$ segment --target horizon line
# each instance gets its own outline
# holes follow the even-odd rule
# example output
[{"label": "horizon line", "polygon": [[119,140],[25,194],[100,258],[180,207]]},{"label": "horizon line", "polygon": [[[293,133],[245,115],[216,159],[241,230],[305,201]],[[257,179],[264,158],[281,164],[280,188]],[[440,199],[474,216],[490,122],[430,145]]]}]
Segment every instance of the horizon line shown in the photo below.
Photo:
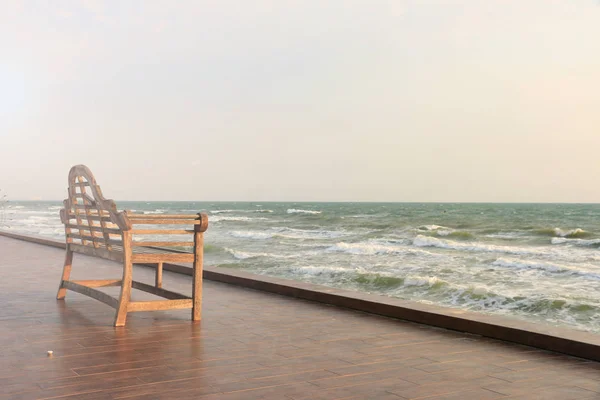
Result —
[{"label": "horizon line", "polygon": [[[264,203],[353,203],[378,204],[573,204],[600,205],[600,202],[575,202],[553,201],[537,201],[533,202],[513,201],[367,201],[339,200],[316,201],[302,200],[287,200],[283,201],[265,200],[116,200],[112,199],[115,203],[126,202],[151,202],[174,203]],[[41,199],[37,200],[28,200],[16,199],[14,200],[6,200],[6,202],[57,202],[62,203],[64,200]]]}]

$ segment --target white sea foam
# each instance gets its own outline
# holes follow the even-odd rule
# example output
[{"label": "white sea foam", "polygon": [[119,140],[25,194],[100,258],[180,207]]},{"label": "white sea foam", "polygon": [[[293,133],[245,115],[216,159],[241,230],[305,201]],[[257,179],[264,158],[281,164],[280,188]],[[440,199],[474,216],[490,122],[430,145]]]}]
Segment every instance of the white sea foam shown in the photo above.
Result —
[{"label": "white sea foam", "polygon": [[360,255],[392,254],[403,254],[407,253],[408,249],[401,249],[395,246],[388,246],[372,243],[362,242],[356,243],[352,243],[340,242],[332,246],[327,249],[328,252],[339,252]]},{"label": "white sea foam", "polygon": [[446,282],[434,276],[427,277],[417,276],[409,276],[404,279],[403,286],[409,287],[412,286],[426,286],[431,287],[437,284],[442,284]]},{"label": "white sea foam", "polygon": [[298,275],[320,276],[327,275],[332,276],[343,275],[347,275],[351,273],[356,272],[358,270],[340,267],[328,266],[311,266],[290,267],[290,273]]},{"label": "white sea foam", "polygon": [[451,235],[456,232],[457,232],[455,229],[439,225],[431,224],[433,225],[426,225],[420,226],[416,229],[419,231],[425,231],[434,233],[438,236],[447,236]]},{"label": "white sea foam", "polygon": [[11,208],[17,209],[21,209],[25,208],[25,206],[19,205],[15,206],[14,206]]},{"label": "white sea foam", "polygon": [[557,264],[525,260],[514,260],[499,258],[492,265],[511,268],[522,269],[532,269],[541,270],[554,273],[567,274],[573,276],[583,277],[586,279],[600,280],[600,268],[594,265],[588,264],[583,264],[576,267]]},{"label": "white sea foam", "polygon": [[264,209],[256,210],[241,210],[227,209],[225,210],[214,210],[210,211],[212,215],[213,214],[232,213],[273,213],[273,210]]},{"label": "white sea foam", "polygon": [[8,214],[19,215],[51,215],[56,216],[60,214],[56,211],[31,211],[29,210],[23,211],[10,209],[6,211]]},{"label": "white sea foam", "polygon": [[262,220],[267,220],[267,218],[258,217],[250,218],[252,217],[236,216],[214,216],[210,218],[211,222],[232,221],[244,222],[248,222]]},{"label": "white sea foam", "polygon": [[237,238],[254,239],[259,240],[263,240],[272,238],[275,234],[267,232],[251,231],[231,231],[230,235]]},{"label": "white sea foam", "polygon": [[[275,237],[287,239],[299,239],[303,240],[307,239],[320,240],[340,238],[351,233],[339,231],[315,230],[307,230],[282,227],[276,227],[278,228],[273,228],[268,231],[234,231],[230,233],[232,236],[240,238],[247,238],[261,240],[273,238]],[[227,220],[246,221],[263,219],[267,218],[229,217]]]},{"label": "white sea foam", "polygon": [[433,224],[431,225],[427,225],[419,226],[418,229],[420,230],[429,231],[433,231],[441,229],[446,230],[451,230],[449,231],[453,230],[450,228],[438,225]]},{"label": "white sea foam", "polygon": [[485,237],[497,239],[505,239],[512,240],[521,238],[524,234],[521,232],[500,232],[498,233],[485,235]]},{"label": "white sea foam", "polygon": [[419,255],[429,257],[446,257],[442,255],[437,255],[423,250],[411,248],[399,245],[386,245],[380,244],[375,241],[368,241],[366,242],[350,243],[340,242],[326,249],[326,252],[338,252],[359,255],[377,255],[388,254],[411,255]]},{"label": "white sea foam", "polygon": [[478,243],[479,244],[463,243],[426,236],[418,235],[413,241],[413,245],[417,247],[431,247],[456,250],[479,252],[498,252],[512,254],[547,254],[544,252],[531,249],[508,246],[499,246],[495,245]]},{"label": "white sea foam", "polygon": [[559,228],[554,228],[554,232],[556,236],[563,237],[578,235],[586,233],[583,229],[578,228],[569,230],[566,231]]},{"label": "white sea foam", "polygon": [[30,216],[29,216],[27,220],[24,221],[32,221],[30,220],[37,221],[46,221],[50,222],[52,221],[56,221],[56,218],[47,216],[43,216],[34,215]]},{"label": "white sea foam", "polygon": [[166,210],[158,209],[157,210],[149,211],[143,211],[143,214],[164,214]]},{"label": "white sea foam", "polygon": [[286,241],[288,240],[281,240],[279,243],[283,245],[290,246],[292,246],[304,248],[310,248],[315,250],[318,249],[325,249],[330,247],[330,244],[325,243],[305,242],[294,240]]},{"label": "white sea foam", "polygon": [[240,251],[236,251],[232,249],[225,248],[225,250],[231,254],[234,258],[242,260],[257,257],[258,255],[254,253],[244,252]]},{"label": "white sea foam", "polygon": [[409,245],[413,243],[411,240],[407,238],[400,238],[402,237],[396,238],[385,237],[383,238],[373,239],[369,239],[368,243],[373,244],[387,246]]},{"label": "white sea foam", "polygon": [[309,214],[313,215],[320,214],[323,212],[321,211],[308,210],[298,209],[287,209],[287,213],[290,214]]},{"label": "white sea foam", "polygon": [[523,269],[531,269],[542,270],[550,272],[563,272],[572,271],[572,268],[562,265],[526,260],[516,260],[503,258],[499,258],[491,264],[497,266],[510,268]]},{"label": "white sea foam", "polygon": [[225,248],[225,251],[231,254],[234,258],[242,260],[246,259],[262,257],[269,258],[287,259],[300,257],[298,254],[287,255],[261,252],[251,252],[243,251],[227,248]]},{"label": "white sea foam", "polygon": [[572,239],[563,237],[557,238],[556,237],[551,239],[551,243],[554,245],[566,244],[570,244],[578,246],[593,246],[600,245],[600,239],[575,239],[577,238]]},{"label": "white sea foam", "polygon": [[284,238],[293,239],[328,239],[339,238],[348,235],[349,233],[341,231],[315,230],[296,229],[287,227],[280,227],[278,228],[273,228],[276,236]]}]

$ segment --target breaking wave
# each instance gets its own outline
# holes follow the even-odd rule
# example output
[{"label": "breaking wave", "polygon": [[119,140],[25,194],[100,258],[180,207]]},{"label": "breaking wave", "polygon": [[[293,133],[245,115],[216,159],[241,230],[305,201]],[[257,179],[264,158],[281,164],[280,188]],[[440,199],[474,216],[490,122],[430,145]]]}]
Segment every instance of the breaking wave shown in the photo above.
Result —
[{"label": "breaking wave", "polygon": [[314,266],[307,266],[291,267],[289,270],[292,274],[304,276],[311,276],[316,277],[321,276],[336,277],[341,276],[346,277],[353,273],[355,270],[342,267],[326,266]]},{"label": "breaking wave", "polygon": [[382,242],[375,240],[370,241],[354,243],[340,242],[326,249],[326,252],[338,252],[359,255],[379,255],[386,254],[409,255],[419,255],[438,258],[441,257],[445,258],[447,256],[431,253],[424,250],[411,248],[402,245],[386,244],[382,244]]},{"label": "breaking wave", "polygon": [[287,213],[290,214],[309,214],[314,215],[323,213],[320,211],[309,210],[297,209],[287,209]]},{"label": "breaking wave", "polygon": [[[348,235],[349,233],[341,231],[315,230],[296,229],[285,227],[275,227],[277,228],[272,228],[268,231],[234,231],[229,234],[234,237],[254,239],[261,240],[275,238],[310,240],[322,240],[339,238]],[[230,217],[234,219],[238,217]]]},{"label": "breaking wave", "polygon": [[417,230],[423,232],[428,232],[434,234],[438,236],[449,237],[461,240],[469,240],[475,237],[471,232],[466,231],[456,230],[452,228],[447,227],[433,224],[434,225],[423,225],[418,227]]},{"label": "breaking wave", "polygon": [[423,225],[418,227],[417,229],[423,231],[434,231],[442,229],[443,230],[453,230],[450,228],[438,225],[433,224],[431,225]]},{"label": "breaking wave", "polygon": [[515,240],[519,239],[523,237],[523,232],[500,232],[496,233],[491,233],[484,236],[490,238],[494,239]]},{"label": "breaking wave", "polygon": [[225,251],[232,255],[236,259],[242,260],[261,257],[270,258],[287,259],[296,258],[300,256],[296,254],[290,255],[286,255],[270,253],[260,252],[248,252],[236,250],[228,248],[225,248]]},{"label": "breaking wave", "polygon": [[223,210],[211,210],[210,213],[212,214],[233,213],[273,213],[273,210],[264,209],[252,210],[242,210],[227,209]]},{"label": "breaking wave", "polygon": [[578,268],[557,264],[526,260],[515,260],[503,258],[499,258],[491,264],[496,266],[519,269],[532,269],[545,271],[555,273],[565,273],[567,272],[573,274],[589,276],[600,276],[598,274],[578,269]]},{"label": "breaking wave", "polygon": [[272,238],[275,234],[266,232],[251,231],[233,231],[229,234],[232,236],[238,238],[250,239],[263,240]]},{"label": "breaking wave", "polygon": [[267,218],[257,217],[251,218],[253,217],[235,216],[218,216],[218,215],[210,218],[211,223],[212,222],[230,221],[241,222],[247,222],[263,220],[267,220]]},{"label": "breaking wave", "polygon": [[346,232],[340,231],[318,230],[313,230],[297,229],[285,227],[283,228],[273,228],[274,232],[275,230],[274,236],[291,239],[329,239],[340,238],[349,234]]},{"label": "breaking wave", "polygon": [[449,283],[435,276],[425,276],[411,275],[404,277],[400,277],[389,274],[379,273],[360,273],[355,277],[354,282],[360,285],[381,289],[388,289],[400,287],[424,287],[433,288],[437,289]]},{"label": "breaking wave", "polygon": [[578,228],[568,230],[564,230],[560,228],[556,227],[557,228],[547,228],[534,230],[535,234],[543,236],[550,236],[566,238],[583,238],[593,236],[593,234],[582,229]]},{"label": "breaking wave", "polygon": [[551,244],[555,245],[566,244],[570,244],[578,246],[600,246],[600,239],[572,239],[564,237],[556,238],[556,237],[551,239]]},{"label": "breaking wave", "polygon": [[454,238],[460,240],[467,240],[474,239],[475,236],[472,233],[465,231],[441,230],[437,230],[437,235],[447,237]]},{"label": "breaking wave", "polygon": [[418,235],[413,241],[413,245],[417,247],[433,247],[447,249],[468,251],[477,252],[498,252],[510,254],[530,254],[534,255],[536,254],[541,255],[546,253],[542,251],[536,251],[531,249],[516,247],[477,243],[463,243],[440,239],[433,237]]}]

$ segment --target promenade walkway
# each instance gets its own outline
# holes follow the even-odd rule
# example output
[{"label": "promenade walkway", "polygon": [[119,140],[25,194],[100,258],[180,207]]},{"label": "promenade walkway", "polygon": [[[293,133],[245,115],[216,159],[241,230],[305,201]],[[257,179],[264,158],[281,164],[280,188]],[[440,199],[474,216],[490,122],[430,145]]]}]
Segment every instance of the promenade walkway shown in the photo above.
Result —
[{"label": "promenade walkway", "polygon": [[[114,310],[95,300],[70,292],[64,302],[55,300],[63,259],[62,250],[0,236],[0,399],[178,399],[226,400],[241,399],[436,399],[600,399],[600,363],[589,361],[532,348],[246,289],[205,280],[203,320],[195,324],[190,321],[189,309],[129,314],[126,328],[112,328]],[[121,275],[120,265],[108,261],[76,255],[72,279],[115,278]],[[191,291],[190,277],[166,272],[164,285],[186,293]],[[138,266],[134,273],[137,279],[153,283],[153,271]],[[134,293],[134,299],[143,299],[149,295]]]}]

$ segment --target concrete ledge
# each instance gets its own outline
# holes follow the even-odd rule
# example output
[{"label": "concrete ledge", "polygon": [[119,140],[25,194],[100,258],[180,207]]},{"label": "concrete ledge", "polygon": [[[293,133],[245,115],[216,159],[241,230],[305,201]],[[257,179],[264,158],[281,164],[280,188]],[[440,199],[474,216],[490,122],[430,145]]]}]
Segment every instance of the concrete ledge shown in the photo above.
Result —
[{"label": "concrete ledge", "polygon": [[66,245],[64,242],[53,239],[46,238],[38,236],[19,234],[6,231],[0,229],[0,236],[2,236],[25,241],[58,248],[65,249]]},{"label": "concrete ledge", "polygon": [[[593,360],[600,361],[600,335],[528,322],[513,318],[477,313],[403,300],[389,297],[333,288],[290,280],[258,275],[236,270],[213,267],[205,267],[203,276],[206,279],[296,298],[307,300],[414,322],[488,337]],[[66,244],[56,240],[23,235],[0,231],[1,236],[64,249]],[[173,264],[165,264],[163,269],[191,276],[192,271],[190,267]]]}]

